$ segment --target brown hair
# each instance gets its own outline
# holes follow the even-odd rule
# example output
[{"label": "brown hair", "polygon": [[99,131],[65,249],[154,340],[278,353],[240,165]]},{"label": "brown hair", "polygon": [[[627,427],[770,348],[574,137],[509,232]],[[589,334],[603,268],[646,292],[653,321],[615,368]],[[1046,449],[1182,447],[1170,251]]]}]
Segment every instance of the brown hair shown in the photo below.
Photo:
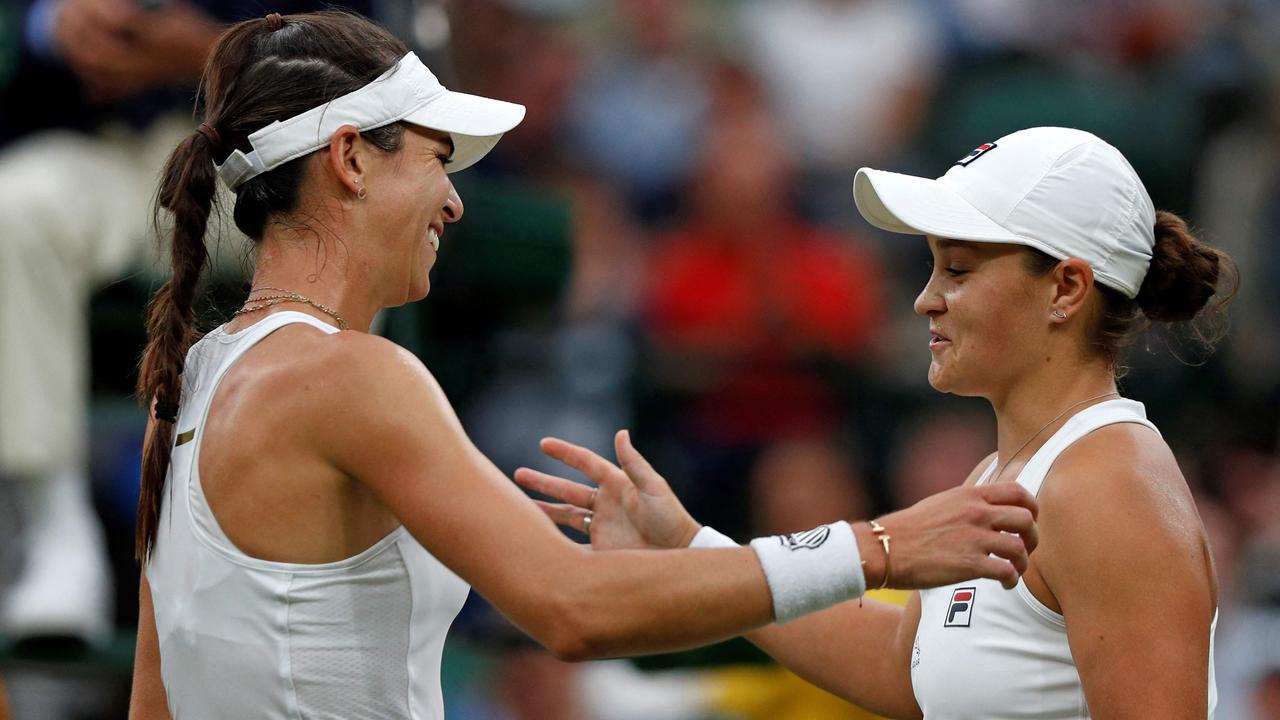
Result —
[{"label": "brown hair", "polygon": [[[1226,332],[1226,309],[1238,288],[1238,269],[1229,255],[1200,241],[1182,217],[1170,212],[1157,210],[1153,254],[1148,271],[1136,297],[1132,300],[1115,289],[1099,284],[1094,286],[1101,293],[1101,301],[1090,336],[1091,349],[1105,357],[1118,374],[1123,374],[1122,354],[1137,335],[1155,322],[1178,323],[1196,320],[1190,327],[1192,339],[1206,351],[1211,351]],[[1027,270],[1038,277],[1052,271],[1060,261],[1039,250],[1027,248]],[[1201,313],[1216,294],[1219,299],[1208,312]]]},{"label": "brown hair", "polygon": [[[274,121],[286,119],[360,88],[384,72],[408,51],[405,45],[386,30],[356,14],[328,11],[244,21],[233,26],[220,37],[207,62],[196,103],[204,105],[204,124],[173,151],[164,170],[157,197],[156,226],[160,227],[164,209],[171,213],[172,276],[151,298],[147,322],[148,342],[141,361],[137,391],[138,401],[155,412],[144,442],[135,552],[144,561],[154,547],[164,486],[174,440],[174,426],[181,399],[181,382],[187,351],[197,338],[193,306],[200,275],[208,256],[204,238],[216,195],[215,162],[224,161],[234,148],[249,151],[248,135]],[[269,218],[296,210],[306,155],[250,180],[237,189],[233,217],[238,228],[252,239],[261,240]],[[403,126],[395,124],[361,134],[382,151],[393,152],[401,147]]]}]

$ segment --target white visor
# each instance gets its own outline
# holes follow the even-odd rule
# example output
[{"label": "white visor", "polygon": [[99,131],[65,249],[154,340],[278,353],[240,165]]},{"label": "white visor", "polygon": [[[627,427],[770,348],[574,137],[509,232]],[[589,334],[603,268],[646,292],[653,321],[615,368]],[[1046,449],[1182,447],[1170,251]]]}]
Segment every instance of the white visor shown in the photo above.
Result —
[{"label": "white visor", "polygon": [[467,168],[488,153],[504,133],[516,126],[524,118],[525,108],[521,105],[447,90],[414,53],[410,52],[384,73],[364,87],[286,120],[273,122],[249,135],[250,153],[236,150],[217,168],[219,176],[232,191],[252,178],[326,146],[336,130],[346,124],[365,131],[402,121],[450,134],[454,148],[445,170],[454,172]]}]

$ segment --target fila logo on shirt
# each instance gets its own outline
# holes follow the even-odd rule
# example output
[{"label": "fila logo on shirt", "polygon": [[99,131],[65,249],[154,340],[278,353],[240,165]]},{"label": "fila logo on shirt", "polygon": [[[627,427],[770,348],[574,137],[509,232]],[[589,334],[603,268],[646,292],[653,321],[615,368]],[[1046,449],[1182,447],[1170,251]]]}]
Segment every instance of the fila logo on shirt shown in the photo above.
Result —
[{"label": "fila logo on shirt", "polygon": [[783,547],[793,551],[804,549],[815,549],[824,544],[830,533],[830,528],[823,526],[805,532],[779,536],[779,540]]},{"label": "fila logo on shirt", "polygon": [[944,623],[944,627],[969,627],[976,595],[976,587],[964,587],[955,589],[948,607],[946,618]]},{"label": "fila logo on shirt", "polygon": [[986,143],[976,148],[963,158],[954,164],[964,167],[975,161],[984,154],[997,147],[996,143]]}]

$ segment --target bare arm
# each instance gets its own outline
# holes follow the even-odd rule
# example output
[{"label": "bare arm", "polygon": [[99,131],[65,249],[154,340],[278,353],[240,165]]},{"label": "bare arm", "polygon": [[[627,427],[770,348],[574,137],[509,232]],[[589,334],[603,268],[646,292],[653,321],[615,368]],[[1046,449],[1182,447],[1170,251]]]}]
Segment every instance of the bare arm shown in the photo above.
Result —
[{"label": "bare arm", "polygon": [[773,625],[748,633],[746,637],[794,673],[815,685],[877,714],[892,718],[920,718],[921,713],[913,693],[910,675],[910,658],[920,611],[918,592],[913,594],[906,608],[870,600],[844,603],[784,625]]},{"label": "bare arm", "polygon": [[728,553],[691,551],[671,556],[636,549],[606,559],[568,540],[468,439],[440,388],[415,357],[379,338],[345,333],[334,338],[358,346],[349,349],[314,413],[322,452],[328,453],[336,466],[367,485],[431,553],[474,586],[510,620],[561,657],[573,659],[673,650],[721,640],[772,621],[772,602],[763,573],[749,548]]},{"label": "bare arm", "polygon": [[1105,718],[1181,718],[1201,720],[1206,716],[1210,625],[1216,606],[1216,582],[1202,527],[1189,492],[1170,451],[1153,432],[1136,424],[1106,426],[1078,442],[1061,456],[1042,488],[1042,525],[1046,541],[1035,556],[1037,567],[1066,620],[1068,639],[1093,716]]},{"label": "bare arm", "polygon": [[138,634],[135,655],[135,662],[128,720],[170,720],[165,689],[162,682],[160,667],[160,655],[150,588],[144,572],[140,582],[139,593],[139,607]]}]

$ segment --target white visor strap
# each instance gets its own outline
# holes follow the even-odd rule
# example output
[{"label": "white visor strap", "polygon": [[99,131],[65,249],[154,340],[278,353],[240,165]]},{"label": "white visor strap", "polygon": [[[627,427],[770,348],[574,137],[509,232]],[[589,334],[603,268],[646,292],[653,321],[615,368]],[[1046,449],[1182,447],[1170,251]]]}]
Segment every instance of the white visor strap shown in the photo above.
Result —
[{"label": "white visor strap", "polygon": [[256,176],[324,147],[339,128],[349,124],[361,131],[371,130],[399,121],[448,92],[414,53],[410,52],[379,77],[363,87],[289,119],[273,122],[248,136],[252,150],[248,153],[235,149],[222,164],[216,166],[220,178],[232,191]]}]

